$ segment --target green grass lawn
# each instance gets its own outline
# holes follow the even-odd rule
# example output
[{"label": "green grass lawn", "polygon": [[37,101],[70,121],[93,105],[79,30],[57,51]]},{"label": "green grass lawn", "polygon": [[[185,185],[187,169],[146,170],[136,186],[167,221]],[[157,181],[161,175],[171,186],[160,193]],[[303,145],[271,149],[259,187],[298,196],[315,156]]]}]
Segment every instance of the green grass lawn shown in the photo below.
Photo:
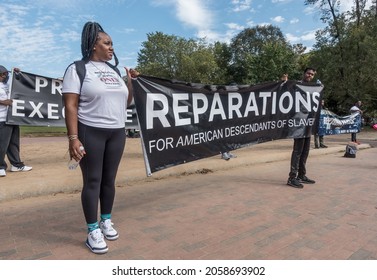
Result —
[{"label": "green grass lawn", "polygon": [[39,137],[44,136],[42,137],[55,136],[64,136],[67,134],[66,131],[66,127],[50,127],[42,126],[44,127],[34,126],[20,126],[20,128],[21,136],[26,137]]}]

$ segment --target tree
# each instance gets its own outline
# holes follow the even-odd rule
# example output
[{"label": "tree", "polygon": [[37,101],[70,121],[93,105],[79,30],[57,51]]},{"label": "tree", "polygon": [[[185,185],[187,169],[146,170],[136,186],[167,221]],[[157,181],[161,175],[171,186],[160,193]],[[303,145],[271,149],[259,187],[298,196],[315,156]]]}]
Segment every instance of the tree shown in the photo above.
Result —
[{"label": "tree", "polygon": [[230,68],[230,72],[237,83],[250,84],[274,80],[280,77],[282,73],[288,72],[293,69],[292,62],[294,55],[293,49],[286,41],[283,34],[279,28],[271,25],[257,26],[253,28],[246,28],[233,38],[230,45],[232,54],[232,59]]},{"label": "tree", "polygon": [[328,24],[325,29],[317,32],[316,36],[317,42],[311,60],[312,63],[317,65],[318,73],[321,77],[325,85],[326,93],[326,99],[331,100],[327,103],[329,108],[339,113],[347,113],[350,106],[357,100],[368,101],[364,103],[368,109],[376,105],[375,101],[376,97],[375,91],[376,85],[376,77],[370,73],[376,62],[376,30],[376,7],[366,8],[366,0],[354,0],[354,4],[351,10],[346,12],[341,13],[339,9],[340,1],[328,0],[305,0],[306,5],[318,5],[322,14],[321,20]]},{"label": "tree", "polygon": [[228,44],[219,42],[215,42],[213,46],[213,52],[214,56],[218,69],[217,75],[215,80],[214,81],[215,84],[229,84],[233,82],[234,81],[233,77],[230,72],[230,65],[232,57],[232,53],[230,48]]},{"label": "tree", "polygon": [[166,35],[160,32],[146,34],[148,39],[148,40],[142,43],[142,48],[138,55],[138,70],[142,73],[149,75],[156,75],[156,76],[169,78],[174,77],[176,71],[177,65],[175,54],[172,50],[174,50],[179,44],[179,40],[176,36],[172,36]]},{"label": "tree", "polygon": [[196,40],[183,38],[172,35],[167,35],[160,32],[147,34],[148,40],[142,43],[142,48],[138,55],[138,70],[143,74],[171,79],[183,80],[183,81],[199,83],[214,83],[214,81],[219,81],[224,74],[216,63],[220,61],[220,55],[215,56],[215,47],[206,43],[204,39]]},{"label": "tree", "polygon": [[295,67],[295,63],[294,54],[293,50],[280,42],[267,42],[261,49],[259,55],[255,57],[254,62],[253,69],[255,80],[261,82],[268,81],[279,80],[282,74],[286,73],[290,74],[294,72]]}]

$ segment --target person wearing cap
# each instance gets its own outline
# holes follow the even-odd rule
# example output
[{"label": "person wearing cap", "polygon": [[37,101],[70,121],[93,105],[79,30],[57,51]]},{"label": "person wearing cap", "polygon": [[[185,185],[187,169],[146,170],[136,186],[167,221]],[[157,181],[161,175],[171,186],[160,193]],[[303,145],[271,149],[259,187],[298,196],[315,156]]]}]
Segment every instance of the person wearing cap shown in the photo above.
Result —
[{"label": "person wearing cap", "polygon": [[[33,168],[25,165],[21,160],[20,157],[20,130],[18,125],[10,125],[6,124],[6,120],[8,108],[8,106],[12,106],[12,101],[9,97],[9,72],[4,66],[0,65],[0,177],[5,177],[6,175],[7,164],[5,161],[5,154],[11,164],[10,171],[12,172],[29,171]],[[14,72],[19,72],[19,68],[14,68]]]}]

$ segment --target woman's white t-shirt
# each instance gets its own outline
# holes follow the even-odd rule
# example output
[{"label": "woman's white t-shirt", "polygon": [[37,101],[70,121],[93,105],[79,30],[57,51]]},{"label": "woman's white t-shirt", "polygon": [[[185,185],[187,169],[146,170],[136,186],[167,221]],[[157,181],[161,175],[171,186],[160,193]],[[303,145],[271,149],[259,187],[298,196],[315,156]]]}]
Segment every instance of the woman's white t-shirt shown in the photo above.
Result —
[{"label": "woman's white t-shirt", "polygon": [[86,75],[84,79],[82,87],[76,70],[75,63],[69,66],[64,76],[62,90],[62,94],[69,93],[79,94],[78,119],[83,124],[94,127],[109,128],[121,128],[125,127],[128,93],[128,89],[123,79],[110,67],[104,62],[99,62],[91,61],[85,65],[86,69]]}]

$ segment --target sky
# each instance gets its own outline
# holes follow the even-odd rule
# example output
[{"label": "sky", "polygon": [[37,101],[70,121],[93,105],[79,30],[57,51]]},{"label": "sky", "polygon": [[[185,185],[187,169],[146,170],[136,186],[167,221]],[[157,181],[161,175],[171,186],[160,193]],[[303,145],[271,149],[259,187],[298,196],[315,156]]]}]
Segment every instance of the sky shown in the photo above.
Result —
[{"label": "sky", "polygon": [[[115,52],[120,62],[119,67],[136,67],[138,53],[150,33],[159,32],[169,35],[173,35],[189,39],[205,38],[209,42],[221,41],[229,43],[232,38],[244,29],[258,25],[271,24],[279,27],[288,41],[292,44],[302,43],[309,51],[315,42],[315,32],[325,26],[320,20],[319,8],[311,6],[305,6],[303,0],[121,0],[0,0],[0,65],[4,65],[8,69],[17,67],[26,72],[53,78],[62,77],[67,66],[75,60],[81,59],[81,33],[83,25],[88,21],[97,21],[113,40]],[[350,9],[353,0],[342,0],[342,10]]]}]

